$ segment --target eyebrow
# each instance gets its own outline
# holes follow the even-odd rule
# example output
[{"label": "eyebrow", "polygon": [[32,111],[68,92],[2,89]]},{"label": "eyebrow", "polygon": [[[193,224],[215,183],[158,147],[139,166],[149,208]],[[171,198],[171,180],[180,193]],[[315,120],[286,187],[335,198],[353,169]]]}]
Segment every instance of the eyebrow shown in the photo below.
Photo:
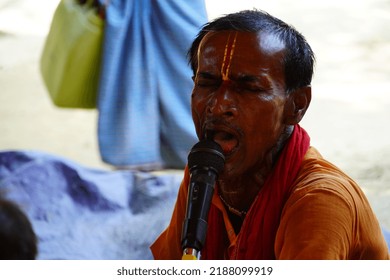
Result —
[{"label": "eyebrow", "polygon": [[[262,75],[256,75],[244,74],[240,74],[235,77],[233,75],[232,80],[234,80],[240,82],[260,82],[267,78],[266,77]],[[208,72],[201,71],[203,72],[198,72],[196,76],[206,79],[221,79],[221,75],[218,74],[220,73],[216,74],[218,75]]]},{"label": "eyebrow", "polygon": [[216,75],[209,72],[199,72],[195,75],[197,76],[208,79],[216,79],[220,78],[220,75]]},{"label": "eyebrow", "polygon": [[242,82],[248,82],[257,81],[261,80],[261,77],[252,75],[240,75],[235,79]]},{"label": "eyebrow", "polygon": [[235,77],[232,78],[238,82],[244,83],[257,82],[263,83],[265,82],[269,82],[269,78],[266,72],[263,74],[258,75],[244,74],[239,74]]}]

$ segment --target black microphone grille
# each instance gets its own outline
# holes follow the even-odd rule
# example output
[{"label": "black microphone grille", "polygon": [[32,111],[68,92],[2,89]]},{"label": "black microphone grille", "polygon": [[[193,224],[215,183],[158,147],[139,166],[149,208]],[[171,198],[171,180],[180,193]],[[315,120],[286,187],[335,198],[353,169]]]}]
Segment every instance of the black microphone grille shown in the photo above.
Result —
[{"label": "black microphone grille", "polygon": [[222,171],[224,167],[225,159],[222,149],[219,144],[211,140],[206,139],[201,141],[194,145],[190,152],[188,156],[188,165],[190,170],[195,167],[202,167],[213,168],[218,173]]}]

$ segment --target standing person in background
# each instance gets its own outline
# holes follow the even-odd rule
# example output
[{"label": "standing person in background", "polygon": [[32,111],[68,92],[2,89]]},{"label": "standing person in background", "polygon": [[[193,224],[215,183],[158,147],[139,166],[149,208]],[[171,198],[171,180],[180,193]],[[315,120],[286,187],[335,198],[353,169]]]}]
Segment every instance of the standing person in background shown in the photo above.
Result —
[{"label": "standing person in background", "polygon": [[191,118],[189,92],[192,86],[191,70],[186,60],[186,53],[199,28],[208,20],[204,0],[185,1],[179,0],[111,0],[107,8],[103,49],[102,68],[98,102],[98,141],[101,156],[104,162],[119,167],[135,167],[147,169],[164,168],[184,168],[188,150],[197,141]]},{"label": "standing person in background", "polygon": [[[192,44],[189,54],[194,76],[194,85],[192,93],[192,115],[199,140],[209,139],[221,145],[225,158],[225,166],[217,181],[209,212],[206,239],[201,255],[201,259],[389,259],[389,252],[377,219],[360,187],[340,169],[329,162],[311,145],[309,135],[299,124],[309,106],[311,99],[311,82],[313,73],[314,53],[304,37],[291,26],[265,12],[253,10],[227,15],[205,25]],[[186,168],[170,224],[151,247],[155,259],[178,259],[182,257],[181,237],[183,222],[185,218],[190,174]]]}]

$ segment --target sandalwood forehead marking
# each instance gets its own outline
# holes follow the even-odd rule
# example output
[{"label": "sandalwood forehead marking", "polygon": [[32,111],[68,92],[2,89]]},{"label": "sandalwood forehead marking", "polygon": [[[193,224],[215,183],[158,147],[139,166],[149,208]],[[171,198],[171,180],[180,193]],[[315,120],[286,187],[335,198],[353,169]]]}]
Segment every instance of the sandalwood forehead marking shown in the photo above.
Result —
[{"label": "sandalwood forehead marking", "polygon": [[233,40],[231,40],[231,33],[229,33],[229,34],[226,45],[225,46],[224,55],[222,64],[221,69],[222,80],[224,81],[228,81],[229,79],[229,75],[232,58],[233,56],[236,43],[237,37],[238,32],[235,32]]}]

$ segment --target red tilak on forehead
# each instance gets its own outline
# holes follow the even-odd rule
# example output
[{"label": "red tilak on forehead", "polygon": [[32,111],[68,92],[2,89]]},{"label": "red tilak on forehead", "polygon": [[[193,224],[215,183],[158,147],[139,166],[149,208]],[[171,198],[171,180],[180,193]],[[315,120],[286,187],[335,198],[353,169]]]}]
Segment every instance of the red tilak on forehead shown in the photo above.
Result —
[{"label": "red tilak on forehead", "polygon": [[222,81],[228,81],[229,79],[229,74],[232,58],[233,56],[236,43],[237,35],[239,33],[235,32],[234,39],[232,40],[230,39],[231,35],[232,34],[229,34],[225,48],[223,60],[221,68]]}]

